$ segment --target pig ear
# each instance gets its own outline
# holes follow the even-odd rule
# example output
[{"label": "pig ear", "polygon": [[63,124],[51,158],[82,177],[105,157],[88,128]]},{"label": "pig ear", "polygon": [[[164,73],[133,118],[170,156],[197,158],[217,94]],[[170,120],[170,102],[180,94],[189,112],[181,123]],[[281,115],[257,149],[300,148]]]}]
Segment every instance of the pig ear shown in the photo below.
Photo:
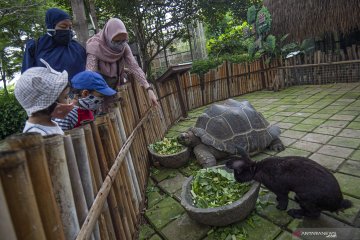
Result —
[{"label": "pig ear", "polygon": [[245,163],[243,160],[235,158],[231,159],[226,162],[226,166],[230,169],[238,169],[242,167]]}]

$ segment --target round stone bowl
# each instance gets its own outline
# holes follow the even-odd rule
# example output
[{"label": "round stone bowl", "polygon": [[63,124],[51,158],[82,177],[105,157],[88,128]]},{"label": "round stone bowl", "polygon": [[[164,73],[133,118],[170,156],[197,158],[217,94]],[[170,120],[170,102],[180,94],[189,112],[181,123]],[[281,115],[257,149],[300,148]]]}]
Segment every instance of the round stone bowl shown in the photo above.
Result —
[{"label": "round stone bowl", "polygon": [[182,150],[181,151],[174,154],[166,155],[159,154],[155,152],[148,146],[148,150],[152,158],[153,162],[159,162],[163,167],[170,168],[179,168],[183,166],[188,163],[190,155],[190,148],[186,147]]},{"label": "round stone bowl", "polygon": [[[254,208],[256,203],[260,187],[260,183],[253,181],[249,183],[251,183],[251,187],[248,192],[243,195],[240,199],[236,201],[231,204],[214,208],[199,208],[194,205],[191,193],[191,184],[193,177],[191,176],[185,180],[182,187],[181,200],[181,204],[185,209],[190,217],[191,218],[196,221],[203,224],[213,226],[225,226],[245,219],[251,212]],[[229,172],[233,171],[223,166],[217,166],[224,169]]]}]

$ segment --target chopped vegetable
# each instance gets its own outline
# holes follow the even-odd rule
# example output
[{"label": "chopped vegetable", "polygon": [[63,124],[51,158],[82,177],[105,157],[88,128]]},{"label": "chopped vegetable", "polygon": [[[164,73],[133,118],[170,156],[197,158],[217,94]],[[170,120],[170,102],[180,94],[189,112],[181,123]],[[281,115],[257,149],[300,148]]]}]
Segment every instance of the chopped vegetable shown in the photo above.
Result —
[{"label": "chopped vegetable", "polygon": [[199,170],[195,176],[192,182],[192,188],[191,192],[195,206],[202,208],[212,208],[227,205],[232,203],[240,199],[251,187],[249,183],[239,183],[234,180],[233,174],[219,168],[215,169],[208,168]]},{"label": "chopped vegetable", "polygon": [[159,154],[164,155],[168,155],[177,153],[184,149],[185,147],[179,143],[178,142],[176,138],[166,138],[166,137],[161,141],[159,141],[153,144],[151,144],[149,145],[152,150]]}]

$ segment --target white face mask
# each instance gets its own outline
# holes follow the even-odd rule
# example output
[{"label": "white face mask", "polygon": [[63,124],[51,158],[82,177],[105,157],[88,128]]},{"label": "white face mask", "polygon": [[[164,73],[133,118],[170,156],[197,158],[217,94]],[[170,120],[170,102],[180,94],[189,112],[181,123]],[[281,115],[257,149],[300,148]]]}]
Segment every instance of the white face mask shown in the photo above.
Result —
[{"label": "white face mask", "polygon": [[82,107],[88,110],[96,111],[102,104],[104,101],[103,97],[99,97],[92,95],[90,95],[84,98],[79,99],[78,101],[81,106]]}]

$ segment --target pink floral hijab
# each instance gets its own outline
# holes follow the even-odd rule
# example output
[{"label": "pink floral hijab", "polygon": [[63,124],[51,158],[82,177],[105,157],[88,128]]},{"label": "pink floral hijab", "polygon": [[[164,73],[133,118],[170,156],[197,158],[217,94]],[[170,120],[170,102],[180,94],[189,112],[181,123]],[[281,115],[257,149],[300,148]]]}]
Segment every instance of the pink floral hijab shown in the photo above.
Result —
[{"label": "pink floral hijab", "polygon": [[87,53],[95,56],[99,61],[99,69],[101,69],[101,72],[110,77],[117,76],[119,70],[117,64],[120,59],[120,65],[124,66],[123,59],[124,55],[129,54],[126,52],[130,51],[131,52],[130,48],[127,44],[120,52],[113,51],[110,47],[111,40],[117,35],[121,33],[125,33],[128,40],[128,34],[125,26],[123,22],[119,19],[115,18],[110,18],[102,30],[87,41],[86,48]]}]

